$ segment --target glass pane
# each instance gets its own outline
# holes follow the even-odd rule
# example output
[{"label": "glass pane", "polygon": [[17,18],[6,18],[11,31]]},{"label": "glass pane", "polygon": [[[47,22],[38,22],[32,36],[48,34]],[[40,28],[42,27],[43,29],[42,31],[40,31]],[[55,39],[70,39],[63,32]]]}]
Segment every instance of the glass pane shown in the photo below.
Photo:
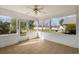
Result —
[{"label": "glass pane", "polygon": [[39,20],[39,31],[48,32],[53,32],[65,34],[70,34],[71,36],[71,34],[75,35],[76,33],[76,15],[75,14],[73,15],[69,15],[61,17],[54,18],[48,19],[43,21]]},{"label": "glass pane", "polygon": [[20,21],[20,35],[22,36],[26,35],[27,30],[25,29],[27,29],[26,26],[26,22],[24,21]]},{"label": "glass pane", "polygon": [[29,20],[28,23],[29,32],[30,30],[31,32],[36,31],[34,29],[35,25],[34,22],[36,21],[32,20]]},{"label": "glass pane", "polygon": [[13,17],[5,16],[0,16],[0,35],[3,34],[7,34],[16,33],[16,19],[11,18]]},{"label": "glass pane", "polygon": [[59,32],[57,33],[70,34],[76,34],[76,15],[69,15],[67,16],[55,18],[52,19],[52,24],[51,22],[52,30],[52,31]]}]

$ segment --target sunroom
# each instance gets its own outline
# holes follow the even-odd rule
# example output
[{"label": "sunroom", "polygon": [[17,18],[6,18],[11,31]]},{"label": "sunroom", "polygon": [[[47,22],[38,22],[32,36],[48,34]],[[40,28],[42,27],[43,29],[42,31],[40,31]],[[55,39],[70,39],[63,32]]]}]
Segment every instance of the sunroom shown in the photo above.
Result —
[{"label": "sunroom", "polygon": [[78,32],[79,28],[78,23],[79,22],[78,19],[78,13],[79,11],[78,6],[74,5],[1,5],[0,8],[0,53],[77,53],[78,51],[78,46],[79,48],[78,44],[79,40],[78,41],[79,30]]}]

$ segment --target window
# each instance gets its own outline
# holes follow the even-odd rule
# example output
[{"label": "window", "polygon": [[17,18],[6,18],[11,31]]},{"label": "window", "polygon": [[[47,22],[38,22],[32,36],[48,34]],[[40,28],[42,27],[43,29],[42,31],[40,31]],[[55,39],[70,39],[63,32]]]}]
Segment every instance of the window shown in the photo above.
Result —
[{"label": "window", "polygon": [[21,36],[25,36],[27,32],[27,28],[26,23],[24,20],[20,20],[20,34]]},{"label": "window", "polygon": [[5,16],[0,16],[0,35],[5,34],[9,34],[16,33],[16,19],[11,18],[13,17]]},{"label": "window", "polygon": [[20,34],[21,36],[25,36],[27,33],[28,32],[33,32],[34,30],[35,25],[34,24],[34,20],[28,20],[26,21],[22,19],[20,21]]},{"label": "window", "polygon": [[35,20],[29,20],[28,23],[28,27],[31,32],[34,31],[34,26],[35,28],[34,21]]},{"label": "window", "polygon": [[49,31],[54,32],[66,34],[76,34],[76,15],[67,15],[69,16],[58,17],[45,20],[41,21],[40,19],[39,22],[39,31],[47,32],[51,32]]}]

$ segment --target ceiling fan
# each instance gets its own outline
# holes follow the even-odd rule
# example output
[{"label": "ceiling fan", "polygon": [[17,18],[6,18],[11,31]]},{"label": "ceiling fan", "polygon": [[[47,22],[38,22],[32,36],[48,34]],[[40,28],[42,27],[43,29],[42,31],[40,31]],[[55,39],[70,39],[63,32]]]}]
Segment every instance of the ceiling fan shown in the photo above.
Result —
[{"label": "ceiling fan", "polygon": [[26,7],[32,10],[32,13],[33,11],[35,15],[38,15],[38,13],[42,13],[46,14],[46,12],[41,10],[45,9],[43,8],[45,7],[41,7],[37,5],[34,5],[33,8],[30,7]]}]

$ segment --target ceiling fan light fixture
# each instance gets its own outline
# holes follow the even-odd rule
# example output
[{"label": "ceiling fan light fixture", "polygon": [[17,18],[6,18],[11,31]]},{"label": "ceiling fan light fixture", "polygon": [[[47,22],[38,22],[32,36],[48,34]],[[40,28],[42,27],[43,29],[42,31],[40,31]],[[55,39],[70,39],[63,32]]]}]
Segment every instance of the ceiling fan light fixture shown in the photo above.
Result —
[{"label": "ceiling fan light fixture", "polygon": [[38,6],[40,5],[34,5],[32,9],[31,7],[30,10],[31,8],[35,15],[38,15],[38,13],[44,13],[42,10],[45,8]]}]

